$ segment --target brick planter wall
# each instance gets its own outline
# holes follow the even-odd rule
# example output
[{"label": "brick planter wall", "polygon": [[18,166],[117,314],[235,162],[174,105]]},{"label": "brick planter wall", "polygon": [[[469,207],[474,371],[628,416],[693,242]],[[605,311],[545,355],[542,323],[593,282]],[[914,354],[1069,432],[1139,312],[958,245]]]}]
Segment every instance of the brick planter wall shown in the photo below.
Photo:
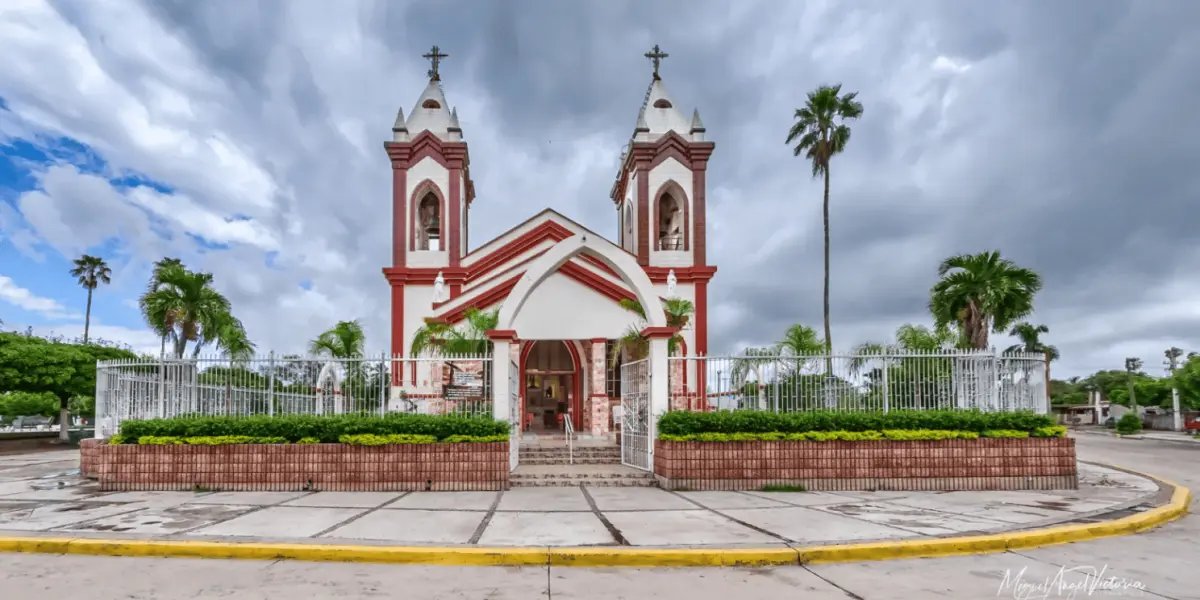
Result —
[{"label": "brick planter wall", "polygon": [[80,475],[85,478],[94,479],[98,478],[98,469],[97,465],[99,448],[100,449],[105,441],[99,439],[92,438],[80,440]]},{"label": "brick planter wall", "polygon": [[743,442],[655,442],[654,470],[661,486],[668,489],[713,490],[756,490],[768,485],[796,485],[811,490],[891,490],[918,491],[1076,489],[1078,485],[1074,438],[1027,438],[924,441],[811,442],[799,441]]},{"label": "brick planter wall", "polygon": [[470,490],[477,491],[500,490],[507,486],[509,469],[508,442],[492,443],[432,444],[407,444],[370,447],[338,444],[318,444],[194,446],[188,445],[103,445],[95,449],[95,468],[102,490],[190,490],[198,487],[215,490],[290,491],[403,491],[416,490],[453,491]]}]

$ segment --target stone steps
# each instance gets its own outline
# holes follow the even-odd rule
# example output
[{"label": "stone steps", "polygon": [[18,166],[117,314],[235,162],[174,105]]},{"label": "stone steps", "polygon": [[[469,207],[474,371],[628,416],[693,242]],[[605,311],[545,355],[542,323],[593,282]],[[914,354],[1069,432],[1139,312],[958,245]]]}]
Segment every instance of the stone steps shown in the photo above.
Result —
[{"label": "stone steps", "polygon": [[621,463],[620,456],[574,456],[573,461],[566,455],[562,456],[540,457],[525,456],[521,456],[519,460],[519,464],[524,465],[564,465],[568,464],[591,465],[615,465]]},{"label": "stone steps", "polygon": [[573,453],[564,447],[547,448],[547,447],[520,448],[519,464],[526,465],[619,465],[621,461],[620,447],[602,446],[600,447],[586,447],[576,448]]},{"label": "stone steps", "polygon": [[607,487],[656,487],[657,482],[651,473],[620,465],[558,465],[548,466],[523,464],[510,474],[510,487],[553,487],[576,486]]},{"label": "stone steps", "polygon": [[552,479],[538,480],[510,479],[509,486],[513,488],[526,487],[576,487],[580,486],[593,487],[658,487],[657,481],[652,478],[619,478],[580,480],[570,479]]}]

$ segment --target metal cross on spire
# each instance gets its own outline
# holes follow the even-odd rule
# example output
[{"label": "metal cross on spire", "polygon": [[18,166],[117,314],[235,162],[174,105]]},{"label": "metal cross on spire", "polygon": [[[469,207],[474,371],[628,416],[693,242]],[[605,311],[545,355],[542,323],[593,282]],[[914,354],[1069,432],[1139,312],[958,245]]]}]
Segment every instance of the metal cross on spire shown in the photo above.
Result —
[{"label": "metal cross on spire", "polygon": [[440,52],[439,46],[434,45],[429,53],[423,54],[422,57],[431,60],[431,69],[428,70],[428,75],[431,81],[440,81],[440,75],[438,71],[440,60],[448,57],[448,55]]},{"label": "metal cross on spire", "polygon": [[657,43],[653,48],[651,52],[646,53],[644,56],[651,59],[654,68],[653,75],[654,79],[660,79],[659,70],[661,59],[669,57],[669,54],[661,51],[659,46]]}]

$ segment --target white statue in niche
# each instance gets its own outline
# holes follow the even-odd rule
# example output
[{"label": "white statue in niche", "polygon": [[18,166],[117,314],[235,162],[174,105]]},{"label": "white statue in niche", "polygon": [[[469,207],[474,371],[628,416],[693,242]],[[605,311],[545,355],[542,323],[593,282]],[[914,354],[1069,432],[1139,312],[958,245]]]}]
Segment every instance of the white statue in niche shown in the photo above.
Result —
[{"label": "white statue in niche", "polygon": [[674,297],[675,295],[677,280],[676,275],[673,269],[671,269],[668,274],[666,282],[667,286],[667,297]]},{"label": "white statue in niche", "polygon": [[442,272],[439,271],[434,281],[433,292],[433,303],[443,302],[443,298],[445,282]]}]

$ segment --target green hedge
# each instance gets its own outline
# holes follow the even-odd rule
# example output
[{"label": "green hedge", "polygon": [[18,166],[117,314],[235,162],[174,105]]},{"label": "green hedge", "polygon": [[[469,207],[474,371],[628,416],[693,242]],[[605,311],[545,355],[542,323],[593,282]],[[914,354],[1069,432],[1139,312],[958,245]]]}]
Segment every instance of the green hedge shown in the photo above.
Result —
[{"label": "green hedge", "polygon": [[978,411],[892,411],[888,413],[874,412],[848,412],[830,411],[779,413],[749,410],[700,412],[676,411],[667,413],[658,422],[659,435],[691,435],[705,433],[801,433],[813,431],[848,431],[853,432],[895,430],[929,430],[981,432],[992,430],[1006,430],[1032,433],[1042,428],[1055,426],[1054,418],[1027,412],[986,413]]},{"label": "green hedge", "polygon": [[441,441],[456,436],[484,437],[493,438],[502,436],[507,439],[509,424],[486,417],[439,416],[412,414],[390,414],[385,416],[340,415],[332,416],[294,415],[290,416],[196,417],[127,421],[121,424],[118,439],[125,443],[135,443],[145,436],[182,438],[199,437],[243,436],[258,438],[281,438],[286,442],[337,443],[343,435],[425,435]]},{"label": "green hedge", "polygon": [[[225,436],[204,436],[186,437],[164,436],[143,436],[133,441],[119,435],[110,439],[110,444],[165,445],[205,445],[209,446],[247,444],[287,444],[292,443],[281,437]],[[398,434],[379,435],[375,434],[353,434],[341,436],[338,441],[343,444],[353,445],[374,446],[397,444],[424,444],[435,443],[439,440],[430,435]],[[445,443],[486,443],[507,441],[507,436],[471,436],[455,435],[441,441]],[[300,438],[294,443],[301,445],[321,443],[315,438]]]},{"label": "green hedge", "polygon": [[[780,432],[754,433],[705,433],[681,435],[664,434],[659,436],[661,441],[696,442],[785,441],[874,441],[879,440],[902,441],[923,441],[955,439],[1002,438],[1027,438],[1032,436],[1029,432],[1009,430],[986,430],[982,432],[945,430],[886,430],[850,431],[840,430],[838,431],[815,431],[784,433]],[[1033,435],[1033,437],[1065,437],[1066,427],[1038,430],[1044,435]]]}]

